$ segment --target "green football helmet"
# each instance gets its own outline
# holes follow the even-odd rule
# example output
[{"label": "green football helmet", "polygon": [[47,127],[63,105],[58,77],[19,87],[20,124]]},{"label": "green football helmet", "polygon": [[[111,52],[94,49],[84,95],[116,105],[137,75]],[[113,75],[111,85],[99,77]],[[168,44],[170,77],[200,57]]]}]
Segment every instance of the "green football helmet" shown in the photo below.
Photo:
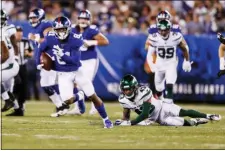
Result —
[{"label": "green football helmet", "polygon": [[127,75],[126,75],[121,79],[120,84],[120,88],[121,92],[126,96],[124,97],[131,98],[134,96],[135,92],[138,87],[138,82],[134,76],[129,74]]},{"label": "green football helmet", "polygon": [[171,26],[172,26],[170,21],[168,20],[162,20],[158,22],[157,26],[159,34],[161,35],[163,39],[167,39],[169,37],[170,29],[171,31]]},{"label": "green football helmet", "polygon": [[8,18],[8,16],[4,10],[2,9],[0,10],[1,12],[1,27],[5,26],[7,22]]}]

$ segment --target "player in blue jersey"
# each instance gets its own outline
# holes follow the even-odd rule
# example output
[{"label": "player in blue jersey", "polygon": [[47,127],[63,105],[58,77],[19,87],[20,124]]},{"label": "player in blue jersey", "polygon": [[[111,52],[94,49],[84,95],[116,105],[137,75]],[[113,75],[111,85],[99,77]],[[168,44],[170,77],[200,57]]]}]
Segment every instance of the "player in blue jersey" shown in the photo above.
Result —
[{"label": "player in blue jersey", "polygon": [[[72,32],[82,35],[83,38],[85,42],[88,46],[86,47],[81,47],[81,61],[82,65],[81,69],[85,75],[89,78],[89,80],[93,81],[95,76],[98,69],[99,61],[97,57],[96,46],[98,45],[102,46],[104,45],[108,45],[109,43],[108,39],[101,33],[100,33],[98,28],[94,25],[91,24],[91,13],[87,10],[83,10],[79,12],[78,17],[78,24],[76,25],[72,28]],[[84,109],[83,111],[80,110],[82,105],[81,103],[76,101],[75,106],[72,110],[67,113],[70,114],[80,114],[84,113]],[[89,114],[94,114],[98,112],[95,108],[94,104],[92,102],[91,108],[89,112]]]},{"label": "player in blue jersey", "polygon": [[[29,13],[29,22],[32,27],[32,29],[28,36],[29,39],[33,41],[36,45],[35,46],[35,52],[37,49],[38,44],[42,43],[47,33],[52,30],[52,23],[53,22],[44,20],[45,18],[45,13],[43,9],[37,8],[36,8]],[[58,89],[56,83],[56,72],[53,70],[49,71],[42,69],[41,68],[40,77],[41,75],[40,84],[41,86],[45,92],[56,106],[58,108],[58,110],[62,103],[62,101],[59,95],[58,94]],[[50,52],[49,55],[51,56]]]},{"label": "player in blue jersey", "polygon": [[[153,70],[149,64],[148,64],[151,70],[151,73],[149,73],[149,80],[150,86],[153,92],[153,95],[157,98],[162,99],[163,96],[163,92],[160,90],[158,89],[157,91],[157,85],[156,87],[154,80],[155,82],[155,75],[154,68]],[[146,41],[145,45],[145,49],[148,50],[148,49],[151,44],[151,43],[149,39],[150,36],[159,32],[157,26],[157,24],[151,24],[148,30],[149,36]],[[156,23],[158,23],[163,20],[171,20],[171,16],[169,12],[166,9],[165,11],[161,11],[157,16],[156,21]],[[172,24],[171,29],[171,31],[177,33],[175,32],[181,33],[181,32],[180,28],[178,24]],[[171,92],[173,86],[168,84],[166,87],[167,91]],[[153,54],[153,64],[155,63],[156,59],[156,54]],[[184,43],[186,43],[186,42],[183,38]],[[187,46],[187,48],[189,52],[189,48]]]},{"label": "player in blue jersey", "polygon": [[[42,67],[39,59],[42,52],[51,51],[54,55],[55,59],[54,64],[54,68],[57,73],[57,80],[59,88],[60,95],[63,101],[63,104],[69,105],[79,100],[79,95],[73,93],[74,86],[74,82],[83,90],[86,96],[94,103],[95,107],[99,113],[103,120],[104,126],[106,128],[112,128],[113,126],[112,122],[109,120],[102,101],[96,94],[93,85],[91,81],[86,77],[87,75],[83,73],[83,70],[80,70],[81,64],[80,60],[81,56],[80,47],[83,45],[82,36],[71,32],[71,24],[69,19],[63,16],[59,16],[54,20],[53,25],[54,32],[49,32],[45,38],[44,42],[39,45],[37,56],[37,64],[38,68]],[[67,113],[62,110],[56,113],[56,117]]]}]

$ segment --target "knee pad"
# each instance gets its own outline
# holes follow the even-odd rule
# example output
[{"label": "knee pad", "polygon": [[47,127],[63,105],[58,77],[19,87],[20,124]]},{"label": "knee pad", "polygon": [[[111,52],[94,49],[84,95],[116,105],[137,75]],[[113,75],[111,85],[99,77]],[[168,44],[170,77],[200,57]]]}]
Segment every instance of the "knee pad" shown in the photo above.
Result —
[{"label": "knee pad", "polygon": [[48,86],[50,87],[42,87],[47,95],[50,96],[54,94],[55,92],[52,86]]},{"label": "knee pad", "polygon": [[167,93],[166,94],[166,98],[173,99],[173,84],[166,84],[166,89]]}]

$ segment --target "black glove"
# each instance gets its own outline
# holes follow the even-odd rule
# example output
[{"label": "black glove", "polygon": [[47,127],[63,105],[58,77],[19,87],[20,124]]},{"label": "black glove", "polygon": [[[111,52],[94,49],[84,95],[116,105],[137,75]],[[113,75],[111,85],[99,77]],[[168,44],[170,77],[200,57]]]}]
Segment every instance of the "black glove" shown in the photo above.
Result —
[{"label": "black glove", "polygon": [[224,44],[225,44],[225,38],[221,33],[217,33],[217,37],[220,42]]},{"label": "black glove", "polygon": [[225,75],[225,70],[220,70],[217,74],[218,78],[219,78],[224,75]]}]

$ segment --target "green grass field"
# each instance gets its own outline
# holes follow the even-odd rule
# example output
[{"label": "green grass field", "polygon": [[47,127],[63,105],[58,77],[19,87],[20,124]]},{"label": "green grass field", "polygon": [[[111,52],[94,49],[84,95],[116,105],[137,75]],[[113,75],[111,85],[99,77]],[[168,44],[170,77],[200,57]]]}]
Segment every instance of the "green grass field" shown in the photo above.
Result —
[{"label": "green grass field", "polygon": [[[73,116],[69,115],[57,118],[50,117],[50,115],[54,110],[54,105],[51,103],[46,101],[36,102],[33,101],[26,104],[26,112],[24,117],[6,117],[4,112],[2,116],[2,141],[1,149],[225,149],[225,118],[224,118],[219,122],[213,122],[195,127],[172,127],[160,126],[157,124],[146,126],[119,127],[115,127],[112,129],[103,129],[103,125],[102,121],[98,115],[89,116],[88,111],[91,104],[87,104],[87,113],[81,116]],[[225,107],[224,105],[200,105],[181,105],[182,107],[195,109],[207,113],[217,113],[225,117]],[[122,117],[122,109],[118,103],[105,103],[109,117],[114,121],[117,119]],[[131,117],[135,117],[134,113]]]}]

